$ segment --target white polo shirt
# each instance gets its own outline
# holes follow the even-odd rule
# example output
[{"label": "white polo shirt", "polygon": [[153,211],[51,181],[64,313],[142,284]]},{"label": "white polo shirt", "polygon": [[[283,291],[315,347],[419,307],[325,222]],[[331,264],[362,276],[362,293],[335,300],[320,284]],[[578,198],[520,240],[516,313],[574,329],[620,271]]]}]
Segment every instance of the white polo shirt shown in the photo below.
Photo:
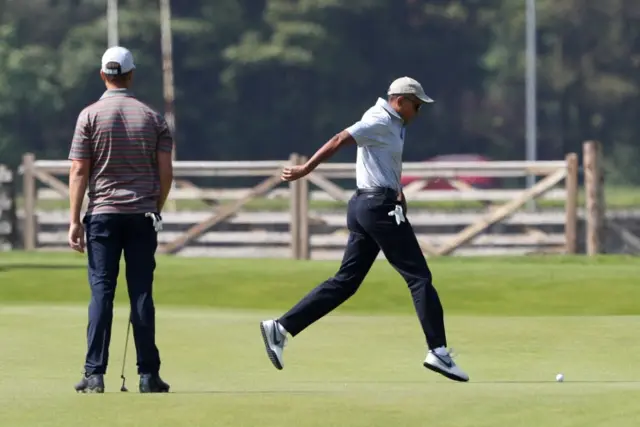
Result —
[{"label": "white polo shirt", "polygon": [[345,130],[354,138],[357,144],[356,177],[357,188],[362,189],[376,187],[386,187],[401,192],[402,157],[405,133],[405,127],[404,122],[400,115],[390,106],[386,100],[379,98],[374,106],[367,110],[359,121]]}]

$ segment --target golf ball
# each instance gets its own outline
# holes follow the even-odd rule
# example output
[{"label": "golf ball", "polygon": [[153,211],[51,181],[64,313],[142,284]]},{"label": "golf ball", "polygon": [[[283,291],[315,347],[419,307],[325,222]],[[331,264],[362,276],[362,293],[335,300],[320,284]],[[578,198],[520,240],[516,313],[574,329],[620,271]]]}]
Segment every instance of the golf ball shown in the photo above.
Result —
[{"label": "golf ball", "polygon": [[556,375],[556,381],[559,382],[563,382],[564,378],[564,375],[561,373],[560,373]]}]

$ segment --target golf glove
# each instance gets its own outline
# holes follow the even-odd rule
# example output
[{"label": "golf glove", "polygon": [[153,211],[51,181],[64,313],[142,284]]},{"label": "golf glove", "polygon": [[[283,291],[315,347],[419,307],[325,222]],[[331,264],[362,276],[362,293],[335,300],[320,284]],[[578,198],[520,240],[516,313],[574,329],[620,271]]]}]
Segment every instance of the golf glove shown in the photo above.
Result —
[{"label": "golf glove", "polygon": [[145,214],[146,217],[150,217],[152,220],[155,231],[158,232],[162,230],[163,228],[162,218],[160,214],[156,213],[152,213],[150,212]]},{"label": "golf glove", "polygon": [[399,205],[396,205],[394,210],[389,212],[387,216],[394,216],[396,221],[397,225],[400,225],[401,223],[406,221],[403,211],[403,210],[402,206],[398,204]]}]

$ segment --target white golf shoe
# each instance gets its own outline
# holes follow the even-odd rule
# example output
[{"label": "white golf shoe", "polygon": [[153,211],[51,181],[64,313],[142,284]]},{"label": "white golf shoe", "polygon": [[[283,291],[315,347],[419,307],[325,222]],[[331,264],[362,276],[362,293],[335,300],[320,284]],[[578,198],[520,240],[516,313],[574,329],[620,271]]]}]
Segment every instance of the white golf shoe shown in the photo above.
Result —
[{"label": "white golf shoe", "polygon": [[465,382],[469,381],[469,376],[456,365],[449,351],[448,351],[443,347],[442,347],[429,351],[423,364],[426,368],[438,373],[452,380],[456,381]]},{"label": "white golf shoe", "polygon": [[283,350],[287,342],[287,333],[285,329],[274,320],[268,320],[260,322],[260,327],[267,354],[272,363],[278,370],[282,370],[284,366],[283,359]]}]

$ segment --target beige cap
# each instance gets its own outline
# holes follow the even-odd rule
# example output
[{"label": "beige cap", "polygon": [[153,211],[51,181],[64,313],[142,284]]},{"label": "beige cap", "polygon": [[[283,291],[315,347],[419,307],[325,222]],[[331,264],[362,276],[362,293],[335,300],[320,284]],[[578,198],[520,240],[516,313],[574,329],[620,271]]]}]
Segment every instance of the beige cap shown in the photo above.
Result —
[{"label": "beige cap", "polygon": [[429,97],[425,93],[420,83],[414,79],[405,76],[397,79],[392,82],[388,90],[387,95],[398,95],[411,94],[415,96],[420,100],[425,103],[433,103],[434,101]]}]

